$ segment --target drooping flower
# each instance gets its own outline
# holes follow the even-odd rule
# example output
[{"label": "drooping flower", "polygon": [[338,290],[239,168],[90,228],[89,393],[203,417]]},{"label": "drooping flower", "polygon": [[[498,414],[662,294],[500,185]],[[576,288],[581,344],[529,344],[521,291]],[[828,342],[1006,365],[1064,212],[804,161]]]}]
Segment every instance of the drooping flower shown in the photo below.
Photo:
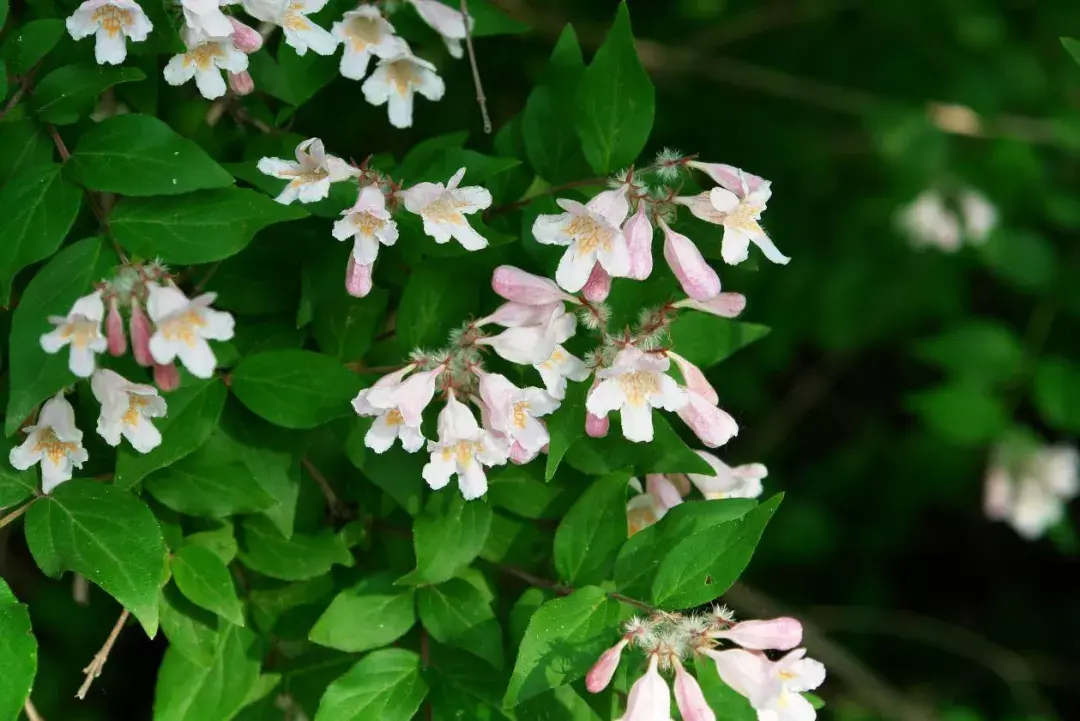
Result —
[{"label": "drooping flower", "polygon": [[381,59],[392,58],[409,52],[408,46],[403,39],[396,35],[393,25],[386,19],[375,5],[361,5],[355,9],[344,13],[342,20],[333,24],[331,33],[343,43],[344,49],[340,64],[340,73],[347,78],[357,80],[363,79],[367,73],[370,58],[374,56]]},{"label": "drooping flower", "polygon": [[676,674],[674,686],[674,692],[676,703],[683,721],[716,721],[716,715],[708,705],[701,687],[698,682],[693,676],[686,672],[681,663],[676,658],[674,662]]},{"label": "drooping flower", "polygon": [[772,619],[750,620],[737,623],[727,629],[711,632],[710,637],[731,641],[746,649],[755,650],[790,650],[802,643],[803,628],[799,620],[789,617],[781,617]]},{"label": "drooping flower", "polygon": [[121,64],[126,58],[126,38],[138,42],[144,41],[153,27],[140,5],[132,0],[88,0],[80,5],[66,21],[67,30],[73,39],[80,40],[92,34],[96,35],[95,58],[98,64]]},{"label": "drooping flower", "polygon": [[653,267],[652,246],[654,231],[646,211],[646,203],[639,203],[636,212],[628,219],[623,227],[623,234],[626,239],[630,260],[629,277],[640,280],[644,280],[650,276]]},{"label": "drooping flower", "polygon": [[107,339],[102,335],[101,324],[105,314],[105,310],[101,291],[96,291],[77,300],[66,317],[50,316],[48,320],[57,327],[40,338],[41,347],[46,353],[53,354],[58,352],[64,347],[70,344],[69,369],[78,377],[89,377],[93,372],[95,365],[95,355],[104,352],[108,345]]},{"label": "drooping flower", "polygon": [[759,718],[768,721],[813,721],[816,717],[816,712],[811,703],[800,694],[817,688],[824,680],[826,674],[824,666],[820,662],[805,657],[806,650],[799,648],[790,652],[776,662],[770,661],[763,653],[738,649],[718,651],[708,649],[703,651],[714,660],[721,679],[734,690],[747,698],[759,714]]},{"label": "drooping flower", "polygon": [[116,297],[110,299],[109,305],[109,309],[105,324],[107,345],[110,355],[117,357],[123,356],[126,352],[127,348],[127,341],[124,329],[123,319],[120,313]]},{"label": "drooping flower", "polygon": [[409,212],[420,215],[423,221],[424,232],[440,244],[448,243],[451,238],[456,240],[467,250],[474,251],[488,246],[488,241],[470,226],[465,216],[486,209],[491,205],[492,197],[488,190],[479,186],[458,187],[465,173],[465,168],[461,168],[449,179],[448,184],[424,182],[398,192]]},{"label": "drooping flower", "polygon": [[703,451],[696,451],[697,455],[703,459],[714,471],[714,475],[696,474],[687,474],[688,478],[699,490],[706,499],[745,498],[755,498],[761,495],[763,491],[762,479],[767,476],[767,468],[759,463],[747,464],[731,468],[714,455]]},{"label": "drooping flower", "polygon": [[617,669],[623,651],[630,641],[629,637],[624,637],[614,646],[605,651],[586,675],[586,689],[592,693],[598,693],[604,690],[610,683]]},{"label": "drooping flower", "polygon": [[[607,417],[599,417],[587,412],[585,423],[585,431],[588,436],[594,438],[601,438],[606,437],[610,429],[610,419]],[[565,387],[565,380],[563,384]]]},{"label": "drooping flower", "polygon": [[97,424],[97,432],[112,446],[118,446],[122,437],[126,438],[135,450],[141,453],[148,453],[162,442],[161,434],[149,419],[166,416],[167,406],[165,401],[153,386],[133,383],[109,369],[98,369],[91,378],[91,390],[101,405],[101,410]]},{"label": "drooping flower", "polygon": [[170,392],[175,390],[179,387],[180,383],[179,371],[174,361],[164,364],[153,363],[153,380],[158,389],[164,392]]},{"label": "drooping flower", "polygon": [[[462,41],[466,38],[466,17],[459,10],[449,7],[438,0],[407,0],[415,8],[422,19],[442,37],[451,56],[457,59],[463,57]],[[468,16],[467,21],[470,32],[474,24],[473,18]]]},{"label": "drooping flower", "polygon": [[239,73],[248,70],[248,56],[236,48],[231,37],[222,37],[197,41],[190,45],[185,52],[173,56],[166,65],[163,72],[164,78],[170,85],[179,86],[193,79],[201,95],[208,99],[215,99],[225,95],[227,86],[222,72]]},{"label": "drooping flower", "polygon": [[1066,503],[1077,495],[1080,490],[1078,475],[1079,454],[1073,446],[1057,445],[1026,449],[1010,460],[1000,448],[986,476],[984,509],[989,519],[1006,521],[1019,535],[1028,540],[1039,538],[1064,517]]},{"label": "drooping flower", "polygon": [[229,88],[235,95],[240,96],[248,95],[255,90],[254,80],[248,71],[242,71],[238,73],[229,72],[227,75],[227,83]]},{"label": "drooping flower", "polygon": [[235,29],[228,15],[222,12],[220,0],[181,0],[184,20],[188,29],[200,40],[204,40],[212,38],[223,38],[233,35]]},{"label": "drooping flower", "polygon": [[700,369],[683,357],[669,350],[668,355],[676,364],[683,376],[688,402],[677,411],[678,415],[707,447],[714,448],[724,444],[737,434],[739,427],[731,415],[719,408],[717,394]]},{"label": "drooping flower", "polygon": [[205,379],[212,377],[216,364],[216,358],[207,340],[230,340],[234,333],[234,319],[232,315],[209,307],[216,297],[216,293],[204,293],[190,300],[177,287],[150,284],[147,311],[156,328],[149,342],[149,348],[155,363],[165,365],[177,358],[194,377]]},{"label": "drooping flower", "polygon": [[150,323],[138,300],[132,298],[129,322],[129,331],[131,336],[133,357],[140,366],[149,367],[154,363],[149,346],[149,341],[153,331]]},{"label": "drooping flower", "polygon": [[[263,46],[264,40],[261,34],[255,29],[231,16],[225,16],[232,27],[231,37],[236,48],[242,52],[249,54],[256,52]],[[223,2],[229,2],[229,0],[223,0]]]},{"label": "drooping flower", "polygon": [[634,683],[628,696],[626,711],[621,721],[669,721],[671,717],[671,694],[667,683],[658,672],[658,658],[657,654],[651,654],[648,667],[645,674]]},{"label": "drooping flower", "polygon": [[534,456],[551,441],[546,427],[536,418],[552,412],[558,408],[559,403],[543,390],[531,387],[519,388],[502,375],[494,373],[480,373],[479,394],[487,408],[489,428],[502,434],[514,444],[520,446],[527,456]]},{"label": "drooping flower", "polygon": [[683,290],[690,298],[700,302],[706,302],[719,295],[721,286],[720,279],[716,272],[706,261],[695,244],[687,237],[674,231],[662,219],[658,222],[664,233],[664,257],[680,284]]},{"label": "drooping flower", "polygon": [[418,93],[429,100],[438,102],[445,94],[445,84],[437,74],[433,65],[406,52],[390,58],[381,59],[374,72],[363,84],[361,88],[367,102],[376,106],[387,104],[390,124],[398,128],[406,128],[412,126],[414,94]]},{"label": "drooping flower", "polygon": [[510,265],[503,265],[496,268],[492,276],[492,289],[506,300],[519,304],[533,306],[542,306],[562,302],[578,303],[577,299],[563,291],[557,284],[547,278],[533,274]]},{"label": "drooping flower", "polygon": [[346,270],[345,286],[347,291],[351,296],[360,298],[365,297],[371,292],[373,285],[373,281],[372,276],[373,266],[358,263],[354,255],[350,254]]},{"label": "drooping flower", "polygon": [[561,214],[539,214],[531,229],[538,242],[552,245],[569,246],[562,257],[556,272],[556,282],[568,292],[578,292],[584,287],[597,263],[612,277],[626,277],[630,271],[630,254],[621,227],[629,211],[625,188],[600,192],[585,205],[562,197],[556,201],[565,212]]},{"label": "drooping flower", "polygon": [[378,453],[383,453],[391,447],[396,439],[400,438],[403,448],[409,452],[417,452],[424,444],[425,440],[421,428],[423,411],[434,397],[435,384],[441,368],[426,371],[414,372],[417,366],[410,364],[399,370],[382,377],[370,388],[362,390],[353,401],[354,410],[361,416],[374,416],[376,420],[365,435],[365,445]]},{"label": "drooping flower", "polygon": [[734,318],[741,314],[746,306],[746,297],[738,293],[722,292],[715,297],[703,302],[689,298],[674,302],[674,308],[691,308],[725,318]]},{"label": "drooping flower", "polygon": [[608,296],[611,290],[612,278],[598,261],[593,267],[588,279],[582,289],[582,294],[586,300],[596,303],[603,302]]},{"label": "drooping flower", "polygon": [[27,437],[21,445],[11,449],[8,462],[18,470],[26,470],[40,462],[41,468],[43,493],[48,494],[58,485],[72,478],[73,468],[80,468],[89,457],[82,445],[82,433],[75,425],[74,410],[61,391],[43,405],[36,424],[25,427]]},{"label": "drooping flower", "polygon": [[958,199],[961,216],[968,241],[973,244],[980,244],[984,242],[997,226],[999,218],[997,209],[984,194],[972,188],[965,188],[960,194]]},{"label": "drooping flower", "polygon": [[427,445],[431,453],[430,460],[423,468],[422,477],[434,491],[446,486],[452,476],[457,475],[459,488],[464,498],[469,501],[485,494],[488,486],[484,466],[502,465],[508,460],[509,450],[506,442],[497,438],[479,425],[470,409],[455,398],[454,392],[449,391],[445,408],[440,412],[438,420],[438,440]]},{"label": "drooping flower", "polygon": [[545,306],[523,306],[513,303],[506,303],[492,315],[475,322],[478,327],[490,322],[498,323],[507,327],[500,334],[479,339],[476,343],[490,347],[501,357],[516,364],[540,365],[551,359],[557,346],[573,335],[576,322],[575,316],[566,313],[561,302]]},{"label": "drooping flower", "polygon": [[318,12],[326,5],[328,0],[243,0],[243,5],[248,14],[264,22],[271,22],[283,28],[285,42],[295,50],[298,55],[304,55],[309,48],[320,55],[333,55],[339,41],[330,32],[311,21],[307,16]]},{"label": "drooping flower", "polygon": [[618,353],[612,366],[598,371],[596,376],[600,382],[591,390],[586,400],[586,409],[593,414],[602,418],[612,411],[619,411],[623,435],[629,440],[637,442],[650,442],[653,438],[652,408],[661,408],[675,412],[687,404],[688,396],[667,373],[671,363],[668,358],[660,354],[643,352],[631,345]]},{"label": "drooping flower", "polygon": [[340,213],[343,217],[334,223],[332,234],[337,240],[343,241],[351,237],[354,239],[352,254],[358,263],[371,266],[377,258],[380,243],[387,246],[394,245],[398,238],[398,227],[387,209],[385,195],[378,187],[369,185],[362,188],[354,205]]},{"label": "drooping flower", "polygon": [[355,169],[340,158],[325,153],[325,147],[319,138],[310,138],[300,143],[295,150],[296,161],[265,157],[259,160],[257,167],[261,173],[290,181],[275,200],[283,204],[289,204],[298,199],[303,203],[312,203],[324,199],[329,195],[331,183],[345,180],[355,175]]},{"label": "drooping flower", "polygon": [[[590,376],[590,371],[580,359],[567,351],[561,344],[556,344],[548,359],[533,366],[538,371],[547,391],[554,399],[562,401],[565,397],[568,379],[577,382],[585,381]],[[604,420],[606,429],[606,418]]]}]

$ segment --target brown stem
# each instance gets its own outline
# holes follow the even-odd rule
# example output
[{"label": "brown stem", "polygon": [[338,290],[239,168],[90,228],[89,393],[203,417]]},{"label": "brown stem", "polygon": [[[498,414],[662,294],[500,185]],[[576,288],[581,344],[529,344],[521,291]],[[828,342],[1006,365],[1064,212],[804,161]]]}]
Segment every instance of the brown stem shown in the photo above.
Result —
[{"label": "brown stem", "polygon": [[0,518],[0,530],[17,519],[25,513],[33,503],[32,500],[8,514]]},{"label": "brown stem", "polygon": [[485,219],[526,206],[535,199],[560,192],[560,191],[582,186],[595,185],[603,185],[607,182],[607,178],[589,178],[569,182],[559,185],[550,187],[536,194],[515,202],[501,205],[490,208],[484,213]]},{"label": "brown stem", "polygon": [[352,515],[347,506],[337,495],[328,481],[322,473],[313,463],[309,458],[305,457],[302,462],[304,467],[319,486],[327,502],[329,511],[332,517],[339,520],[343,520],[347,519]]},{"label": "brown stem", "polygon": [[129,611],[124,609],[101,649],[97,652],[89,665],[84,670],[86,677],[76,695],[77,699],[84,700],[95,679],[100,676],[110,653],[126,622],[130,615]]},{"label": "brown stem", "polygon": [[24,703],[24,711],[27,717],[28,721],[45,721],[44,717],[41,716],[32,702],[30,698],[27,698]]},{"label": "brown stem", "polygon": [[[498,565],[499,570],[516,577],[533,586],[550,589],[559,595],[568,595],[576,591],[573,587],[560,584],[554,581],[536,576],[521,569],[512,566]],[[635,607],[649,613],[657,612],[657,609],[643,602],[615,592],[609,592],[608,597],[612,599]]]},{"label": "brown stem", "polygon": [[485,134],[491,134],[493,129],[488,110],[484,91],[479,72],[475,53],[472,41],[472,35],[467,0],[460,0],[460,7],[465,28],[465,35],[466,47],[476,91],[476,97],[482,116],[483,125]]}]

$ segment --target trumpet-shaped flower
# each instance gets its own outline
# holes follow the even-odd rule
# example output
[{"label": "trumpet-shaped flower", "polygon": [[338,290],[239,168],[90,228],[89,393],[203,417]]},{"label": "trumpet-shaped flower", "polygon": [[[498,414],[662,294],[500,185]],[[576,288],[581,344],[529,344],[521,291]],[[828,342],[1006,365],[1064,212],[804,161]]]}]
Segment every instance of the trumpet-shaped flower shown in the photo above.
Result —
[{"label": "trumpet-shaped flower", "polygon": [[547,391],[553,398],[561,401],[565,396],[568,379],[577,382],[585,381],[590,376],[590,371],[581,360],[569,352],[561,344],[556,344],[547,360],[533,365],[539,373]]},{"label": "trumpet-shaped flower", "polygon": [[430,461],[423,467],[422,476],[432,489],[438,490],[446,486],[455,474],[458,479],[459,488],[466,501],[478,498],[486,493],[488,485],[484,467],[504,464],[509,456],[508,444],[480,426],[469,408],[456,399],[454,393],[450,390],[445,408],[440,412],[438,420],[438,441],[429,443]]},{"label": "trumpet-shaped flower", "polygon": [[376,106],[387,104],[390,124],[398,128],[406,128],[412,126],[414,95],[418,93],[429,100],[438,102],[445,94],[445,84],[435,71],[435,66],[406,52],[390,58],[381,59],[375,70],[361,87],[366,100]]},{"label": "trumpet-shaped flower", "polygon": [[91,390],[101,405],[101,410],[97,424],[97,432],[112,446],[118,446],[122,437],[126,438],[135,450],[141,453],[147,453],[159,445],[163,438],[150,419],[166,416],[167,406],[165,400],[159,396],[156,388],[149,385],[132,383],[113,371],[100,368],[91,379]]},{"label": "trumpet-shaped flower", "polygon": [[373,5],[362,5],[344,14],[342,20],[333,24],[331,33],[345,46],[340,63],[340,73],[347,78],[357,80],[363,79],[367,73],[369,62],[372,56],[382,59],[392,58],[409,52],[408,46],[403,39],[396,35],[393,25],[385,19],[380,10]]},{"label": "trumpet-shaped flower", "polygon": [[235,28],[228,15],[222,12],[220,0],[181,0],[184,19],[187,28],[199,40],[204,40],[212,38],[224,38],[234,34]]},{"label": "trumpet-shaped flower", "polygon": [[657,654],[651,654],[648,667],[645,674],[634,683],[628,696],[626,711],[620,721],[669,721],[671,717],[671,694],[667,683],[659,673],[658,668],[658,658]]},{"label": "trumpet-shaped flower", "polygon": [[95,365],[95,355],[104,352],[108,346],[108,341],[102,334],[101,326],[105,313],[105,309],[101,292],[97,291],[77,300],[66,317],[50,316],[48,320],[56,326],[54,330],[41,336],[40,343],[43,350],[51,354],[57,353],[65,346],[70,345],[69,368],[77,377],[89,377],[93,372]]},{"label": "trumpet-shaped flower", "polygon": [[407,211],[420,215],[423,221],[424,232],[440,244],[445,244],[452,238],[458,241],[466,250],[474,251],[487,247],[488,241],[470,226],[465,216],[487,208],[491,205],[492,197],[487,189],[477,186],[458,187],[465,173],[465,168],[461,168],[449,179],[448,184],[424,182],[399,192]]},{"label": "trumpet-shaped flower", "polygon": [[355,175],[355,169],[343,160],[335,156],[326,154],[322,141],[316,137],[300,142],[295,151],[296,161],[265,157],[258,161],[258,171],[274,177],[289,180],[288,184],[277,197],[276,201],[282,204],[289,204],[298,199],[303,203],[312,203],[324,199],[329,195],[331,183],[345,180]]},{"label": "trumpet-shaped flower", "polygon": [[813,721],[817,716],[812,704],[800,694],[815,689],[825,680],[825,667],[820,662],[805,657],[806,650],[800,648],[790,652],[776,662],[770,661],[763,653],[738,649],[732,649],[720,651],[708,650],[703,651],[715,661],[719,676],[731,688],[748,699],[758,713],[759,721]]},{"label": "trumpet-shaped flower", "polygon": [[457,59],[463,57],[462,41],[467,37],[466,21],[470,32],[474,24],[473,17],[463,15],[459,10],[449,7],[438,0],[407,0],[415,8],[422,19],[442,37],[451,56]]},{"label": "trumpet-shaped flower", "polygon": [[596,376],[600,382],[591,390],[586,400],[587,411],[602,418],[612,411],[619,411],[623,435],[629,440],[637,442],[650,442],[653,438],[652,408],[660,408],[676,412],[688,403],[688,396],[667,373],[670,366],[669,359],[660,354],[646,353],[634,347],[628,347],[618,353],[612,366],[598,371]]},{"label": "trumpet-shaped flower", "polygon": [[403,448],[409,452],[417,452],[423,445],[425,440],[421,428],[423,411],[434,397],[435,384],[441,368],[414,373],[415,365],[409,365],[404,368],[382,377],[370,388],[362,390],[353,401],[353,406],[358,415],[375,417],[375,421],[365,436],[365,445],[378,453],[383,453],[391,447],[396,439],[400,438]]},{"label": "trumpet-shaped flower", "polygon": [[95,58],[98,64],[121,64],[126,58],[126,38],[136,42],[144,41],[153,27],[140,5],[132,0],[88,0],[80,5],[66,21],[67,30],[73,39],[79,40],[91,35],[96,35]]},{"label": "trumpet-shaped flower", "polygon": [[208,99],[215,99],[225,95],[227,86],[222,72],[239,73],[246,71],[248,66],[248,56],[236,48],[231,37],[205,39],[189,47],[185,52],[173,56],[166,65],[163,72],[164,78],[169,85],[179,86],[193,79],[201,95]]},{"label": "trumpet-shaped flower", "polygon": [[340,242],[352,237],[354,241],[352,255],[359,264],[372,265],[376,260],[380,244],[390,246],[398,240],[398,227],[386,207],[385,194],[377,187],[368,185],[361,189],[357,201],[352,207],[341,212],[342,218],[335,222],[332,233]]},{"label": "trumpet-shaped flower", "polygon": [[537,418],[558,409],[559,403],[543,390],[531,387],[519,388],[502,375],[491,373],[481,373],[479,384],[479,393],[488,411],[487,417],[489,428],[502,434],[514,444],[519,445],[527,455],[534,456],[551,441],[547,429]]},{"label": "trumpet-shaped flower", "polygon": [[761,495],[763,488],[761,480],[767,476],[767,468],[759,463],[747,464],[731,468],[714,455],[703,451],[696,451],[697,455],[703,459],[714,470],[714,475],[696,474],[687,474],[688,478],[699,490],[706,499],[745,498],[755,498]]},{"label": "trumpet-shaped flower", "polygon": [[556,271],[556,282],[568,292],[578,292],[584,287],[598,262],[611,277],[627,277],[630,272],[630,254],[621,227],[629,211],[625,188],[600,193],[584,205],[576,201],[561,198],[556,201],[565,212],[561,214],[539,214],[531,230],[539,243],[568,246]]},{"label": "trumpet-shaped flower", "polygon": [[167,365],[177,358],[194,377],[206,379],[212,377],[216,364],[216,358],[207,340],[230,340],[234,334],[234,319],[232,315],[209,307],[216,297],[216,293],[206,293],[189,300],[177,287],[150,284],[147,311],[156,328],[149,342],[149,349],[156,364]]},{"label": "trumpet-shaped flower", "polygon": [[9,463],[18,470],[26,470],[40,462],[41,468],[43,493],[48,494],[58,485],[72,478],[73,468],[80,468],[89,457],[82,445],[82,433],[75,425],[74,410],[61,391],[43,405],[36,424],[24,428],[28,436],[21,445],[12,449],[9,454]]},{"label": "trumpet-shaped flower", "polygon": [[295,50],[298,55],[304,55],[309,48],[320,55],[333,55],[339,41],[330,32],[311,21],[307,16],[318,12],[326,5],[328,0],[243,0],[243,5],[248,14],[262,21],[276,24],[283,29],[285,42]]}]

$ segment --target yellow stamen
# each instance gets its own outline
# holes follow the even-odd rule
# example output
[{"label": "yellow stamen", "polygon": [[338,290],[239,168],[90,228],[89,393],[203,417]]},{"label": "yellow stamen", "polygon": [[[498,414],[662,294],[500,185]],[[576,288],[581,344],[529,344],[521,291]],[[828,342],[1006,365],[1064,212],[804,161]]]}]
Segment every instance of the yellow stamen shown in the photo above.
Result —
[{"label": "yellow stamen", "polygon": [[403,415],[401,413],[396,407],[387,413],[385,417],[387,425],[392,427],[400,425],[404,423]]},{"label": "yellow stamen", "polygon": [[366,212],[354,213],[351,216],[351,222],[363,235],[370,236],[382,228],[386,223],[386,221],[376,217],[370,213]]},{"label": "yellow stamen", "polygon": [[441,222],[459,225],[465,222],[463,215],[459,212],[458,207],[453,200],[448,194],[445,194],[434,202],[422,209],[421,215],[424,219],[435,222]]},{"label": "yellow stamen", "polygon": [[528,416],[527,411],[529,407],[529,403],[526,401],[519,401],[513,404],[513,422],[516,427],[523,430],[525,428]]},{"label": "yellow stamen", "polygon": [[568,225],[566,231],[571,238],[578,243],[578,253],[590,253],[600,248],[610,250],[613,233],[611,229],[603,225],[587,215],[579,215],[574,217]]},{"label": "yellow stamen", "polygon": [[618,383],[626,398],[628,403],[635,406],[641,406],[647,403],[650,395],[659,391],[659,380],[656,373],[645,371],[634,371],[623,375],[618,378]]},{"label": "yellow stamen", "polygon": [[92,15],[92,19],[100,24],[110,37],[115,37],[127,28],[131,26],[133,19],[131,11],[119,8],[113,5],[105,5],[95,10]]},{"label": "yellow stamen", "polygon": [[142,396],[135,394],[129,394],[129,406],[122,418],[122,422],[128,426],[133,426],[137,425],[142,415],[142,408],[148,405],[148,401]]},{"label": "yellow stamen", "polygon": [[158,329],[166,340],[173,341],[178,340],[190,347],[194,346],[199,338],[198,330],[206,325],[206,322],[196,310],[188,310],[165,320],[158,325]]},{"label": "yellow stamen", "polygon": [[404,95],[409,91],[410,87],[418,83],[418,78],[413,62],[407,59],[403,59],[387,65],[387,73],[389,81],[399,95]]},{"label": "yellow stamen", "polygon": [[345,33],[353,49],[357,52],[361,52],[369,46],[377,44],[381,38],[380,26],[377,19],[361,16],[353,16],[345,26]]},{"label": "yellow stamen", "polygon": [[65,457],[74,452],[77,448],[77,444],[72,442],[63,442],[59,440],[55,432],[52,428],[46,428],[37,431],[37,442],[34,447],[34,452],[40,452],[51,460],[53,464],[57,464]]},{"label": "yellow stamen", "polygon": [[183,63],[186,66],[194,65],[200,70],[211,70],[215,65],[215,59],[224,57],[224,52],[218,42],[209,42],[201,44],[195,48],[185,53]]}]

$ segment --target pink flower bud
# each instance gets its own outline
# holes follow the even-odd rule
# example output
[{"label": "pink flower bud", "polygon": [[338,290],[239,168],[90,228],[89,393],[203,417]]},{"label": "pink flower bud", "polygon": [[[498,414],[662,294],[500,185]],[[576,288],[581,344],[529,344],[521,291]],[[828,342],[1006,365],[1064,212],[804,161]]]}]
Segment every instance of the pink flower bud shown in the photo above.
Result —
[{"label": "pink flower bud", "polygon": [[707,401],[715,405],[719,402],[717,394],[700,369],[685,358],[669,350],[667,354],[675,363],[683,377],[686,388],[691,391],[701,396]]},{"label": "pink flower bud", "polygon": [[706,447],[715,448],[724,444],[737,434],[738,426],[732,416],[708,401],[697,393],[691,392],[688,394],[688,402],[677,411],[678,416],[686,423]]},{"label": "pink flower bud", "polygon": [[229,20],[234,27],[233,41],[234,47],[244,53],[249,54],[256,52],[263,46],[263,38],[258,31],[229,15]]},{"label": "pink flower bud", "polygon": [[683,289],[692,299],[703,302],[713,299],[720,293],[721,284],[718,275],[708,264],[694,243],[685,236],[673,231],[661,219],[660,223],[665,235],[664,256]]},{"label": "pink flower bud", "polygon": [[361,298],[366,296],[372,291],[372,266],[358,263],[351,254],[347,266],[345,285],[347,292],[352,296]]},{"label": "pink flower bud", "polygon": [[134,359],[140,366],[147,367],[153,365],[153,360],[149,346],[149,342],[152,332],[150,321],[143,311],[139,302],[132,298],[129,328]]},{"label": "pink flower bud", "polygon": [[700,685],[694,677],[685,671],[681,663],[676,661],[676,676],[674,686],[674,693],[677,705],[683,721],[716,721],[716,716],[708,705]]},{"label": "pink flower bud", "polygon": [[252,76],[246,70],[238,73],[228,73],[228,84],[233,93],[239,96],[247,95],[254,91],[255,87]]},{"label": "pink flower bud", "polygon": [[628,643],[628,639],[623,639],[614,646],[606,650],[586,675],[586,689],[592,693],[598,693],[605,689],[610,683],[618,666],[623,650]]},{"label": "pink flower bud", "polygon": [[676,302],[675,307],[687,307],[725,318],[735,318],[746,308],[746,297],[737,293],[724,292],[709,300],[702,302],[690,298]]},{"label": "pink flower bud", "polygon": [[801,623],[796,619],[787,617],[765,620],[751,620],[738,623],[726,630],[713,632],[711,636],[731,641],[746,649],[757,650],[791,650],[802,642],[803,630]]},{"label": "pink flower bud", "polygon": [[585,285],[582,290],[583,295],[588,301],[595,302],[601,302],[605,300],[610,293],[611,285],[611,277],[605,269],[597,262],[593,267],[589,277]]},{"label": "pink flower bud", "polygon": [[646,489],[648,493],[656,501],[657,505],[666,510],[682,503],[682,496],[677,488],[662,474],[646,474]]},{"label": "pink flower bud", "polygon": [[106,332],[108,348],[109,353],[115,357],[119,357],[126,354],[127,344],[123,321],[117,305],[117,300],[113,297],[110,301],[109,311],[106,320]]},{"label": "pink flower bud", "polygon": [[546,305],[563,301],[576,302],[574,298],[565,292],[552,280],[529,273],[513,266],[503,265],[496,268],[492,276],[492,289],[504,298],[512,302],[532,306]]},{"label": "pink flower bud", "polygon": [[590,413],[586,413],[585,431],[588,436],[594,438],[603,438],[608,434],[610,426],[610,421],[608,417],[602,417],[596,416]]},{"label": "pink flower bud", "polygon": [[626,239],[630,257],[630,266],[629,277],[640,280],[648,278],[653,269],[652,244],[654,231],[647,215],[644,203],[639,203],[637,211],[624,225],[623,232]]},{"label": "pink flower bud", "polygon": [[473,325],[480,327],[492,323],[506,327],[517,327],[543,325],[556,313],[561,309],[561,303],[556,303],[544,305],[528,305],[515,302],[508,302],[502,304],[491,314],[476,321]]},{"label": "pink flower bud", "polygon": [[540,452],[531,452],[515,440],[510,448],[509,457],[512,462],[519,465],[527,463],[535,458]]},{"label": "pink flower bud", "polygon": [[180,379],[178,370],[174,362],[166,365],[155,364],[153,368],[154,382],[162,392],[169,392],[177,389],[180,384]]}]

